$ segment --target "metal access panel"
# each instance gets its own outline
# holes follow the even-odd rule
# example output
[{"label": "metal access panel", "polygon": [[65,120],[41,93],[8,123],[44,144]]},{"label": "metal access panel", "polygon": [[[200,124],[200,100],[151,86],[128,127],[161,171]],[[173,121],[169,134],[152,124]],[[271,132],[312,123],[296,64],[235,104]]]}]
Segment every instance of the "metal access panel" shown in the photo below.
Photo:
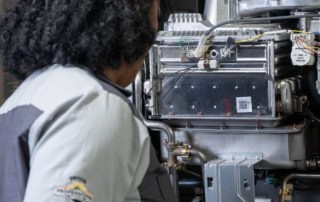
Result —
[{"label": "metal access panel", "polygon": [[205,194],[206,202],[255,202],[255,190],[254,171],[253,167],[255,163],[259,162],[259,160],[247,160],[249,159],[236,160],[228,159],[230,160],[222,159],[209,161],[205,166]]},{"label": "metal access panel", "polygon": [[[287,54],[283,54],[290,46],[287,35],[277,35],[270,38],[265,38],[260,41],[247,44],[241,44],[234,46],[234,49],[229,57],[222,57],[221,54],[226,44],[227,37],[223,35],[227,33],[234,37],[243,34],[245,35],[253,30],[248,30],[243,33],[236,28],[229,30],[218,30],[214,41],[210,42],[208,50],[209,58],[218,61],[218,67],[208,69],[199,67],[198,61],[193,60],[188,54],[196,48],[199,38],[200,32],[196,31],[177,32],[173,31],[159,33],[157,40],[158,43],[154,45],[150,52],[149,70],[150,74],[150,79],[145,86],[145,93],[149,98],[147,104],[147,108],[150,113],[149,118],[154,119],[170,120],[170,122],[177,120],[215,120],[209,125],[222,125],[216,120],[225,120],[225,124],[230,125],[239,125],[239,123],[232,120],[244,120],[251,121],[254,126],[257,120],[261,120],[260,125],[267,127],[275,125],[281,118],[277,112],[277,105],[279,98],[276,85],[276,79],[284,70],[288,71],[288,67],[290,59]],[[269,30],[275,27],[268,27]]]},{"label": "metal access panel", "polygon": [[265,74],[258,73],[249,75],[244,73],[240,74],[227,74],[229,73],[219,74],[208,73],[206,74],[195,74],[173,75],[163,75],[169,77],[162,82],[162,90],[159,97],[159,112],[163,117],[178,116],[233,116],[265,116],[267,115],[272,116],[271,108],[269,104],[270,96],[268,96],[268,81]]},{"label": "metal access panel", "polygon": [[238,14],[243,16],[246,15],[251,15],[259,13],[264,12],[279,10],[291,10],[295,9],[306,10],[313,10],[319,8],[320,8],[320,1],[318,0],[237,0],[237,6]]}]

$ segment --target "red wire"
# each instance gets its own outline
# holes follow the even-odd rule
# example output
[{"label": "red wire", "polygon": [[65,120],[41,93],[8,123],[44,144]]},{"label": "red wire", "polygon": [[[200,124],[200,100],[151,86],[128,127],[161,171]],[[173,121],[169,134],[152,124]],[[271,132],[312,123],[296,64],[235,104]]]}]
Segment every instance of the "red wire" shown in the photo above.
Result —
[{"label": "red wire", "polygon": [[297,43],[306,49],[319,56],[320,56],[320,53],[319,52],[312,49],[304,45],[304,41],[301,40],[301,38],[297,37],[296,38]]}]

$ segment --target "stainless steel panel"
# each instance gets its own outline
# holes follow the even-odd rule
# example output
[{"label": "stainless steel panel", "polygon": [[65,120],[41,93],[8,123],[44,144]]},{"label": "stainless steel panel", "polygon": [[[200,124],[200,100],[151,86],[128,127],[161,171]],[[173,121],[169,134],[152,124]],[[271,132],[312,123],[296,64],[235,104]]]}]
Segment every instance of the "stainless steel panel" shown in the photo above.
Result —
[{"label": "stainless steel panel", "polygon": [[298,9],[307,10],[311,9],[314,10],[318,8],[320,8],[320,1],[318,0],[237,0],[237,4],[238,14],[241,16],[258,14],[258,13],[271,11],[280,10],[289,10]]},{"label": "stainless steel panel", "polygon": [[[307,145],[314,140],[312,138],[317,134],[310,133],[311,127],[305,127],[301,125],[298,126],[295,126],[270,129],[263,129],[259,130],[239,128],[214,130],[206,129],[202,130],[198,128],[190,129],[187,128],[183,129],[178,129],[176,132],[176,139],[178,141],[190,144],[195,148],[199,149],[205,153],[209,159],[217,159],[220,155],[228,153],[263,153],[263,159],[256,168],[265,169],[289,169],[297,167],[297,163],[302,162],[308,157],[306,155],[314,151],[307,151]],[[166,158],[166,152],[163,153],[163,158]],[[162,136],[162,140],[167,137]]]},{"label": "stainless steel panel", "polygon": [[[157,39],[160,43],[154,46],[150,52],[150,56],[154,62],[150,62],[150,72],[152,76],[150,79],[151,98],[149,103],[152,119],[188,120],[192,119],[197,120],[227,120],[228,126],[233,125],[240,124],[242,119],[253,120],[251,126],[258,124],[256,120],[261,121],[263,126],[269,126],[276,125],[279,118],[276,109],[276,103],[274,79],[274,65],[278,59],[287,57],[282,50],[287,48],[287,38],[283,38],[280,42],[275,42],[282,34],[273,36],[251,44],[241,44],[236,47],[233,53],[229,58],[219,58],[219,68],[212,70],[208,70],[200,69],[192,58],[188,58],[188,51],[194,50],[195,46],[196,36],[172,36],[169,31],[165,33],[160,33]],[[220,42],[220,37],[235,36],[243,36],[249,37],[253,34],[262,32],[266,29],[275,29],[280,25],[274,24],[267,26],[261,26],[259,30],[253,29],[242,30],[238,28],[222,30],[218,30],[215,40],[212,44],[212,50],[217,50],[218,52],[225,47],[225,42]],[[240,103],[239,99],[247,97],[252,100],[247,102],[252,105],[245,113],[239,110]],[[221,88],[215,89],[211,84],[216,82]],[[258,89],[257,86],[261,86],[264,81],[263,88]],[[189,89],[196,85],[200,88]],[[170,44],[166,39],[171,39]],[[240,120],[234,123],[233,120]]]},{"label": "stainless steel panel", "polygon": [[207,20],[211,22],[214,25],[219,23],[223,21],[225,21],[229,19],[228,10],[228,1],[226,0],[206,0],[204,12],[204,14]]}]

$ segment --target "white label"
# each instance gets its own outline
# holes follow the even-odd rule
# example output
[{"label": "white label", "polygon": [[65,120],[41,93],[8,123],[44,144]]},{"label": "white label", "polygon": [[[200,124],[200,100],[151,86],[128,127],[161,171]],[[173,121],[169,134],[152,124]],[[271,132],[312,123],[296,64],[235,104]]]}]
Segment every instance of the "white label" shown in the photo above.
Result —
[{"label": "white label", "polygon": [[297,66],[301,66],[312,65],[315,63],[315,57],[313,53],[310,50],[306,49],[301,49],[301,47],[297,45],[299,44],[294,44],[294,46],[292,48],[291,56],[292,64]]},{"label": "white label", "polygon": [[236,98],[237,108],[237,113],[248,113],[252,112],[252,101],[251,97],[238,97]]}]

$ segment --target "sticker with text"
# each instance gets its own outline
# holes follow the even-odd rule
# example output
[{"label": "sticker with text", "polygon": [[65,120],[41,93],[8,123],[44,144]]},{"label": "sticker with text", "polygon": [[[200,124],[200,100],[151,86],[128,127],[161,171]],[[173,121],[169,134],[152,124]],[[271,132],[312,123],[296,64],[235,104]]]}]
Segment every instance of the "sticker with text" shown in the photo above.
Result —
[{"label": "sticker with text", "polygon": [[236,100],[237,109],[237,113],[248,113],[252,112],[252,101],[251,97],[237,97]]}]

